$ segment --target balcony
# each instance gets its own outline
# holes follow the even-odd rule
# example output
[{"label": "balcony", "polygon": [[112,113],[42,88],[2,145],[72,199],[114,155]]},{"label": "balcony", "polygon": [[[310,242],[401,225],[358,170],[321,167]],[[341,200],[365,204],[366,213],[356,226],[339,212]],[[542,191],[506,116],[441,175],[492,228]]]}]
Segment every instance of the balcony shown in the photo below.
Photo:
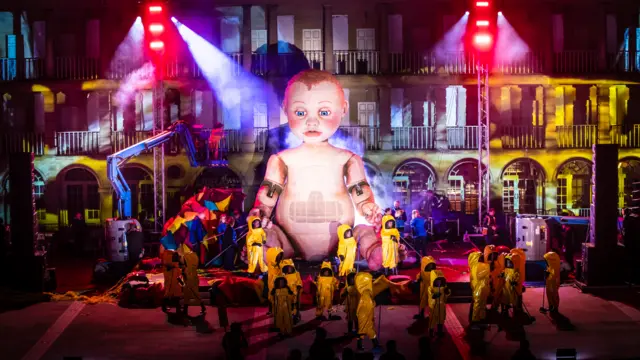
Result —
[{"label": "balcony", "polygon": [[557,134],[557,142],[559,148],[572,148],[576,149],[581,148],[591,148],[593,144],[597,144],[598,132],[597,125],[575,125],[571,126],[559,126],[556,128]]},{"label": "balcony", "polygon": [[479,126],[461,126],[459,127],[447,127],[447,144],[449,149],[456,150],[461,150],[478,149],[478,136]]},{"label": "balcony", "polygon": [[611,142],[618,145],[622,148],[640,148],[640,124],[635,124],[630,127],[625,129],[625,127],[621,125],[612,126],[611,133]]},{"label": "balcony", "polygon": [[70,131],[66,132],[55,132],[55,143],[57,150],[57,155],[62,156],[85,155],[98,155],[100,146],[99,145],[100,132],[80,131]]},{"label": "balcony", "polygon": [[375,127],[361,126],[341,126],[340,129],[349,139],[358,139],[363,145],[365,150],[380,150],[380,143],[379,128]]},{"label": "balcony", "polygon": [[380,70],[379,61],[379,52],[371,50],[341,50],[339,51],[334,51],[334,64],[335,74],[340,75],[373,75],[378,74]]},{"label": "balcony", "polygon": [[412,126],[410,127],[396,127],[392,128],[392,150],[419,150],[434,149],[435,130],[433,127],[421,126]]},{"label": "balcony", "polygon": [[0,135],[0,155],[3,156],[21,152],[31,152],[36,156],[40,156],[44,155],[44,134],[26,133],[20,133],[12,132],[10,133],[4,133]]},{"label": "balcony", "polygon": [[502,145],[503,149],[540,149],[544,148],[545,142],[545,128],[542,126],[526,126],[503,126],[501,129],[502,134],[501,135]]},{"label": "balcony", "polygon": [[566,51],[553,54],[553,73],[566,74],[574,74],[597,73],[599,69],[598,53],[595,51]]}]

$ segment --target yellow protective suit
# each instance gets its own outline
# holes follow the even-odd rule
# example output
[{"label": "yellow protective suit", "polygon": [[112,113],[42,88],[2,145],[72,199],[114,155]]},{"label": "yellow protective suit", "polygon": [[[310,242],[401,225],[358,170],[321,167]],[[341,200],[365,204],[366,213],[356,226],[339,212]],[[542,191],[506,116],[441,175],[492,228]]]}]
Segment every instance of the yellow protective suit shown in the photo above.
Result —
[{"label": "yellow protective suit", "polygon": [[373,340],[376,339],[377,335],[375,331],[375,326],[374,313],[376,304],[374,300],[372,275],[370,273],[362,272],[356,275],[355,284],[357,290],[360,297],[356,312],[357,315],[358,331],[360,338],[366,336]]},{"label": "yellow protective suit", "polygon": [[201,306],[202,304],[199,294],[199,279],[197,271],[199,262],[198,254],[190,250],[183,255],[185,284],[183,291],[184,306]]},{"label": "yellow protective suit", "polygon": [[502,304],[512,306],[516,309],[519,307],[519,297],[518,286],[520,282],[520,273],[517,265],[520,261],[520,256],[516,253],[511,253],[505,257],[505,262],[504,279],[505,281],[502,296]]},{"label": "yellow protective suit", "polygon": [[248,257],[248,273],[253,274],[258,266],[261,273],[268,272],[268,268],[263,261],[264,255],[263,247],[266,242],[266,234],[262,228],[261,221],[258,217],[253,216],[248,218],[248,231],[246,237],[246,242]]},{"label": "yellow protective suit", "polygon": [[505,254],[499,254],[497,260],[493,264],[493,269],[491,272],[491,294],[493,298],[492,301],[492,309],[496,309],[501,302],[504,288],[505,280],[505,276],[504,272],[505,268]]},{"label": "yellow protective suit", "polygon": [[271,295],[271,290],[274,288],[273,285],[274,282],[277,277],[282,275],[282,272],[280,264],[282,260],[284,254],[282,249],[278,247],[273,247],[268,249],[266,253],[267,267],[267,280],[269,295],[269,302],[273,307],[273,298]]},{"label": "yellow protective suit", "polygon": [[342,290],[341,297],[344,301],[343,302],[347,319],[349,331],[350,333],[353,329],[353,323],[357,323],[357,310],[359,299],[359,294],[355,282],[356,272],[352,272],[347,275],[347,286]]},{"label": "yellow protective suit", "polygon": [[430,331],[436,329],[437,326],[439,333],[446,318],[446,305],[450,292],[450,291],[446,285],[446,280],[441,270],[432,270],[430,276],[431,281],[428,287],[428,298],[430,315],[429,316],[429,327]]},{"label": "yellow protective suit", "polygon": [[416,275],[416,279],[420,284],[420,303],[419,308],[420,314],[418,315],[423,315],[424,309],[428,306],[429,300],[428,290],[431,283],[431,274],[433,270],[435,270],[436,266],[434,258],[430,256],[426,256],[421,258],[420,272]]},{"label": "yellow protective suit", "polygon": [[288,335],[292,333],[293,322],[292,313],[292,297],[293,293],[290,289],[284,276],[279,276],[274,282],[274,287],[270,292],[274,300],[273,310],[274,316],[274,325],[279,331],[281,335]]},{"label": "yellow protective suit", "polygon": [[486,307],[487,299],[490,293],[490,268],[488,264],[481,262],[479,262],[473,267],[472,272],[474,280],[473,293],[472,292],[473,301],[472,322],[479,322],[484,320],[486,316]]},{"label": "yellow protective suit", "polygon": [[483,254],[480,252],[471,252],[468,257],[468,261],[470,280],[470,285],[472,290],[472,292],[475,284],[474,272],[473,270],[480,260]]},{"label": "yellow protective suit", "polygon": [[549,306],[550,311],[557,311],[558,309],[560,300],[559,295],[559,288],[561,283],[560,274],[560,270],[561,262],[560,258],[558,254],[554,252],[549,252],[544,255],[544,258],[548,265],[546,271],[548,274],[546,278],[545,284],[546,288],[546,295],[548,300]]},{"label": "yellow protective suit", "polygon": [[337,230],[339,241],[337,254],[340,259],[339,276],[347,276],[354,268],[354,264],[356,259],[357,243],[353,235],[353,231],[349,225],[341,224]]},{"label": "yellow protective suit", "polygon": [[288,286],[292,293],[291,300],[293,305],[293,315],[298,316],[299,309],[298,308],[299,303],[298,303],[300,294],[302,291],[303,284],[299,273],[295,268],[293,261],[290,259],[284,259],[281,263],[282,272],[284,276],[287,281]]},{"label": "yellow protective suit", "polygon": [[316,281],[317,290],[316,297],[317,302],[316,317],[322,316],[325,310],[329,313],[329,317],[333,311],[333,296],[338,286],[338,282],[334,275],[330,262],[322,262],[320,273]]},{"label": "yellow protective suit", "polygon": [[399,233],[395,226],[395,218],[389,214],[382,217],[382,227],[381,231],[382,245],[383,268],[390,269],[394,269],[397,267],[398,259],[398,252],[400,237]]},{"label": "yellow protective suit", "polygon": [[179,254],[175,251],[171,250],[164,250],[161,255],[163,267],[164,283],[164,298],[174,298],[182,296],[183,291],[178,279],[182,273]]}]

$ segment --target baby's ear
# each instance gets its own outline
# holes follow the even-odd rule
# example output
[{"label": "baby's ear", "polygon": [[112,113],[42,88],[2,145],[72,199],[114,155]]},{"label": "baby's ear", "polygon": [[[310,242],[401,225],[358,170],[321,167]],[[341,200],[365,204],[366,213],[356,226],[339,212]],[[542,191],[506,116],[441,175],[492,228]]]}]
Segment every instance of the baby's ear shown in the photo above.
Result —
[{"label": "baby's ear", "polygon": [[344,99],[342,108],[343,112],[342,116],[346,116],[349,110],[349,103],[346,99],[345,101]]}]

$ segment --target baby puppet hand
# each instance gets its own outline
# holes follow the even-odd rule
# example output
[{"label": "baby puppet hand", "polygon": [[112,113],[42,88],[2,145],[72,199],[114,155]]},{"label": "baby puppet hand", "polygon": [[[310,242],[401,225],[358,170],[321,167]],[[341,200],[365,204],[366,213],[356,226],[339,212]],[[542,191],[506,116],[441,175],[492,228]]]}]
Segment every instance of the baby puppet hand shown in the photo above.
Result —
[{"label": "baby puppet hand", "polygon": [[368,222],[375,227],[379,226],[381,222],[381,209],[376,203],[370,202],[362,205],[362,211],[363,215]]}]

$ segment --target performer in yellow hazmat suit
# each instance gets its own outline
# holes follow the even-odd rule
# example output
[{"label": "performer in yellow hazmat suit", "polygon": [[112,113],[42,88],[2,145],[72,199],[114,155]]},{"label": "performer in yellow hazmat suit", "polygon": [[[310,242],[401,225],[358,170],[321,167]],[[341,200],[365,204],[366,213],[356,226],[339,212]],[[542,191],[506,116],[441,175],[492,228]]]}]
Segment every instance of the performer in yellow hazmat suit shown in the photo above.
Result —
[{"label": "performer in yellow hazmat suit", "polygon": [[354,335],[354,324],[356,324],[356,330],[357,328],[357,310],[359,299],[359,295],[356,286],[355,282],[356,272],[352,270],[346,277],[346,285],[342,291],[341,298],[345,307],[345,311],[347,320],[348,330],[348,335]]},{"label": "performer in yellow hazmat suit", "polygon": [[395,270],[398,262],[398,254],[400,235],[396,227],[395,218],[389,214],[382,217],[382,227],[381,231],[382,245],[382,252],[383,262],[382,266],[387,274],[389,270]]},{"label": "performer in yellow hazmat suit", "polygon": [[201,300],[199,292],[199,279],[197,271],[199,262],[198,254],[190,250],[184,254],[183,259],[184,266],[183,268],[184,284],[183,295],[184,303],[183,311],[186,316],[188,313],[188,306],[200,306],[202,315],[206,314],[206,309],[204,304]]},{"label": "performer in yellow hazmat suit", "polygon": [[248,257],[248,273],[253,274],[258,266],[261,273],[267,272],[268,268],[265,264],[263,259],[264,257],[264,252],[263,247],[266,242],[266,234],[262,226],[260,218],[251,215],[248,220],[248,232],[246,236],[246,242]]},{"label": "performer in yellow hazmat suit", "polygon": [[267,277],[268,291],[269,309],[268,313],[271,313],[273,308],[273,298],[272,293],[273,285],[275,280],[278,276],[282,275],[282,271],[280,265],[284,254],[282,249],[278,247],[273,247],[268,249],[266,253],[267,265]]},{"label": "performer in yellow hazmat suit", "polygon": [[549,310],[552,312],[557,312],[558,310],[560,300],[559,295],[559,288],[561,283],[560,272],[561,261],[559,255],[554,252],[549,252],[544,255],[544,258],[547,264],[547,268],[545,271],[545,278],[546,294],[549,305]]},{"label": "performer in yellow hazmat suit", "polygon": [[[484,261],[484,257],[483,253],[478,251],[479,252],[473,252],[469,254],[468,259],[470,282],[471,292],[473,296],[475,289],[475,284],[476,284],[474,275],[475,271],[474,270],[478,263]],[[473,313],[474,306],[473,301],[470,305],[469,313],[468,317],[470,323],[471,322]]]},{"label": "performer in yellow hazmat suit", "polygon": [[293,293],[289,287],[286,278],[283,276],[278,276],[274,281],[274,287],[270,292],[274,300],[273,313],[274,311],[274,325],[278,330],[281,337],[287,336],[291,334],[293,325],[292,310],[293,305],[292,302],[292,297]]},{"label": "performer in yellow hazmat suit", "polygon": [[376,304],[374,300],[372,275],[370,273],[360,272],[355,276],[355,285],[359,295],[359,300],[356,312],[357,316],[358,330],[358,335],[357,346],[359,350],[363,350],[363,346],[362,341],[366,335],[372,342],[375,348],[379,348],[379,345],[375,328],[374,313]]},{"label": "performer in yellow hazmat suit", "polygon": [[176,251],[170,250],[165,250],[161,253],[162,265],[163,263],[164,286],[164,297],[162,303],[162,311],[167,312],[169,307],[174,306],[179,313],[180,311],[179,304],[179,300],[182,295],[182,287],[179,280],[182,273],[180,261],[181,261],[180,256]]},{"label": "performer in yellow hazmat suit", "polygon": [[339,226],[337,231],[339,240],[337,254],[340,260],[339,272],[339,276],[346,276],[352,271],[356,259],[357,243],[353,235],[353,231],[349,225],[343,224]]},{"label": "performer in yellow hazmat suit", "polygon": [[491,271],[492,293],[492,310],[497,310],[499,305],[502,303],[502,299],[505,281],[505,276],[504,272],[505,268],[505,255],[507,255],[503,253],[499,254],[496,260],[493,264],[493,270]]},{"label": "performer in yellow hazmat suit", "polygon": [[513,307],[515,312],[517,307],[518,299],[518,294],[517,289],[519,281],[519,269],[516,268],[515,263],[519,261],[519,255],[511,253],[505,257],[504,282],[505,280],[501,299],[503,314],[511,307]]},{"label": "performer in yellow hazmat suit", "polygon": [[[510,251],[512,255],[512,261],[514,264],[514,269],[518,272],[518,276],[516,288],[517,301],[514,308],[518,311],[523,311],[522,295],[525,291],[524,282],[526,278],[526,254],[523,249],[515,248]],[[519,255],[516,257],[513,255]]]},{"label": "performer in yellow hazmat suit", "polygon": [[299,273],[296,269],[292,260],[290,259],[286,259],[281,261],[282,272],[287,281],[288,286],[292,293],[293,317],[294,325],[300,321],[300,298],[303,288],[303,284]]},{"label": "performer in yellow hazmat suit", "polygon": [[323,318],[324,311],[328,311],[329,319],[336,319],[338,318],[332,315],[333,311],[333,296],[338,286],[338,282],[334,275],[330,261],[324,261],[321,266],[320,273],[316,280],[317,291],[316,296],[317,303],[316,314],[316,318]]},{"label": "performer in yellow hazmat suit", "polygon": [[474,280],[473,293],[472,295],[473,299],[472,323],[477,323],[483,321],[486,316],[486,307],[487,299],[490,293],[490,267],[487,263],[479,262],[472,268],[472,276]]},{"label": "performer in yellow hazmat suit", "polygon": [[420,272],[416,276],[416,280],[420,285],[420,296],[419,313],[413,317],[415,319],[419,319],[424,318],[424,311],[428,304],[428,289],[431,283],[431,272],[436,269],[436,264],[434,258],[430,256],[425,256],[421,258]]},{"label": "performer in yellow hazmat suit", "polygon": [[441,270],[432,270],[430,276],[431,281],[428,288],[429,316],[429,333],[431,337],[437,327],[438,338],[444,336],[443,326],[446,318],[446,303],[451,292],[447,285],[446,280]]}]

